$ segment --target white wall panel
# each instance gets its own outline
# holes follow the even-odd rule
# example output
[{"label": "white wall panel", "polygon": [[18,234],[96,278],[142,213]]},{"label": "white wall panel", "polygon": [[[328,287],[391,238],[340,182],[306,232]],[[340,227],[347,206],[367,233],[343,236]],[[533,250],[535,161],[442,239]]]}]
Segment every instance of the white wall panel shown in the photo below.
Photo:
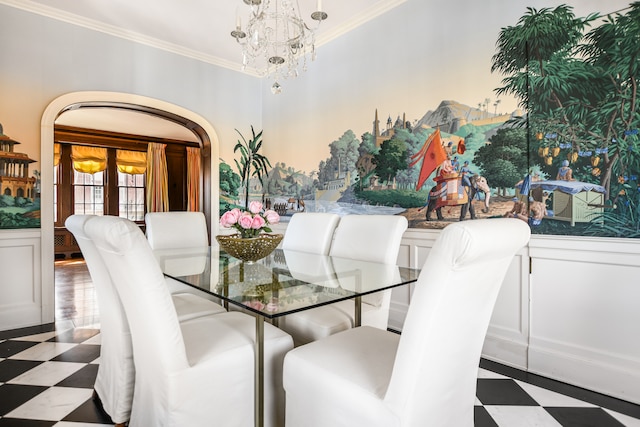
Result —
[{"label": "white wall panel", "polygon": [[525,247],[513,260],[506,275],[495,305],[483,349],[483,357],[524,370],[527,370],[527,353],[529,334],[529,261],[528,252]]},{"label": "white wall panel", "polygon": [[[423,265],[434,242],[439,234],[439,230],[424,230],[410,229],[405,232],[402,240],[398,262],[400,266],[415,268],[422,268]],[[391,329],[400,331],[402,329],[410,301],[411,295],[415,285],[412,285],[399,287],[393,290],[390,311],[388,326]]]},{"label": "white wall panel", "polygon": [[[44,303],[42,296],[42,287],[40,271],[40,231],[8,230],[0,233],[0,330],[12,329],[41,323]],[[52,297],[45,299],[52,302]]]},{"label": "white wall panel", "polygon": [[640,280],[640,245],[634,240],[582,240],[574,239],[560,240],[540,239],[532,242],[531,325],[529,349],[529,371],[640,404]]}]

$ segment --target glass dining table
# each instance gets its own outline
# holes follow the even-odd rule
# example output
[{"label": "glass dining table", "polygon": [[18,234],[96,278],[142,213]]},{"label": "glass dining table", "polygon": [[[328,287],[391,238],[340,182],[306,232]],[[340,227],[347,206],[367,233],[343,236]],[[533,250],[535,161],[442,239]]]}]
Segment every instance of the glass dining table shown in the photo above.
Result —
[{"label": "glass dining table", "polygon": [[235,306],[253,314],[256,320],[255,361],[255,426],[262,427],[264,407],[264,319],[277,326],[279,317],[348,299],[354,299],[354,326],[361,326],[361,296],[416,282],[420,270],[379,263],[286,250],[277,249],[268,256],[256,262],[244,262],[229,255],[216,245],[209,247],[155,250],[155,255],[166,276],[219,298],[225,307]]}]

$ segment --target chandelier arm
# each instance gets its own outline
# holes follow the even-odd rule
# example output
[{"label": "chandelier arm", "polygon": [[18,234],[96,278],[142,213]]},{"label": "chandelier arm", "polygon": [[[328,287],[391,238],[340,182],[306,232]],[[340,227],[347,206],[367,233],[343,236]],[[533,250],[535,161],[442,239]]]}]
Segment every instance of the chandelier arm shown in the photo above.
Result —
[{"label": "chandelier arm", "polygon": [[311,14],[311,19],[317,21],[313,29],[303,20],[300,11],[299,0],[242,0],[246,5],[250,6],[250,14],[244,31],[240,25],[240,18],[237,17],[236,28],[230,33],[241,47],[243,57],[242,64],[243,71],[248,67],[253,68],[258,75],[275,79],[271,91],[278,94],[281,90],[281,86],[276,80],[296,77],[300,74],[298,68],[302,64],[302,71],[306,71],[308,54],[314,61],[316,55],[315,42],[315,32],[323,20],[327,19],[328,14],[321,9],[321,0],[317,2],[317,10]]}]

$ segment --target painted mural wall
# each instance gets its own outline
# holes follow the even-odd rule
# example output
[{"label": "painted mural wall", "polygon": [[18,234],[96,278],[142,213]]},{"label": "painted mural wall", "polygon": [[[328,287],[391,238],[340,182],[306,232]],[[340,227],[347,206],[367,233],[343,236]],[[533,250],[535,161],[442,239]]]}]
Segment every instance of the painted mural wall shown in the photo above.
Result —
[{"label": "painted mural wall", "polygon": [[40,173],[37,169],[30,171],[30,164],[36,162],[26,154],[18,151],[21,143],[4,134],[2,125],[0,122],[0,228],[40,228]]},{"label": "painted mural wall", "polygon": [[[534,2],[495,0],[484,2],[422,2],[409,0],[386,14],[319,48],[318,57],[306,73],[294,80],[281,81],[283,92],[274,96],[268,91],[273,81],[263,81],[264,150],[274,167],[262,185],[254,181],[252,197],[278,203],[287,216],[302,209],[343,213],[384,213],[406,215],[414,228],[440,228],[464,217],[518,216],[532,224],[533,231],[540,234],[639,237],[638,207],[639,203],[636,95],[632,88],[638,83],[638,46],[631,42],[638,37],[638,6],[625,1]],[[467,181],[450,177],[462,173],[484,177],[491,191],[477,191],[464,213]],[[448,160],[424,171],[425,150],[437,139]],[[222,158],[233,172],[233,153],[224,153]],[[425,206],[432,188],[431,198],[438,200],[432,211]],[[564,181],[566,162],[571,169],[572,181]],[[233,204],[237,197],[231,193],[227,203]],[[441,137],[429,139],[438,130]]]},{"label": "painted mural wall", "polygon": [[[54,97],[77,90],[108,90],[146,95],[185,106],[211,121],[220,137],[221,189],[227,208],[241,200],[234,163],[237,129],[247,136],[251,125],[264,129],[264,153],[273,166],[263,185],[252,183],[252,196],[284,207],[285,217],[303,209],[364,213],[379,212],[406,215],[414,228],[440,228],[460,219],[467,181],[444,179],[447,173],[460,173],[467,163],[467,176],[484,176],[491,191],[479,191],[470,201],[476,218],[514,214],[517,202],[523,201],[527,221],[532,206],[547,210],[539,225],[532,226],[535,233],[632,237],[638,237],[638,196],[637,115],[629,89],[637,80],[634,46],[620,45],[618,66],[632,71],[620,74],[607,63],[606,37],[627,40],[636,29],[637,15],[628,1],[569,1],[567,11],[554,1],[518,2],[508,0],[431,2],[408,0],[387,13],[318,48],[318,59],[297,79],[282,81],[283,92],[275,97],[270,92],[271,81],[260,81],[241,74],[0,4],[0,45],[5,59],[0,64],[0,120],[3,138],[21,143],[2,146],[4,164],[10,164],[0,196],[0,215],[11,216],[0,228],[38,227],[38,200],[39,185],[39,124],[43,109]],[[438,129],[441,146],[453,165],[439,165],[425,178],[424,157]],[[534,38],[525,39],[523,30],[541,27],[555,43],[539,57]],[[571,188],[545,187],[539,182],[554,181],[565,160],[569,162],[575,182]],[[433,187],[432,199],[440,195],[441,211],[425,208]],[[26,181],[22,187],[7,183],[15,177]],[[21,164],[14,156],[25,156]]]}]

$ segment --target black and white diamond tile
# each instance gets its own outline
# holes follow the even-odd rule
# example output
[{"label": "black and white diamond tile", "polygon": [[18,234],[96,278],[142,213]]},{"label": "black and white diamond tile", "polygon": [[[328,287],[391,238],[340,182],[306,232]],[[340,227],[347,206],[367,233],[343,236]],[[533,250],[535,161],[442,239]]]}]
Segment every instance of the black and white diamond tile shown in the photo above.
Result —
[{"label": "black and white diamond tile", "polygon": [[73,328],[26,335],[17,335],[0,343],[0,427],[13,426],[23,426],[36,427],[41,426],[74,427],[112,425],[110,419],[99,407],[93,399],[93,385],[97,374],[100,352],[99,329],[91,328],[77,329]]},{"label": "black and white diamond tile", "polygon": [[[37,328],[0,332],[0,427],[96,427],[114,425],[93,398],[93,387],[99,362],[100,336],[98,327],[77,328],[66,326],[43,325]],[[640,427],[640,406],[621,401],[483,360],[479,369],[475,408],[475,427]]]},{"label": "black and white diamond tile", "polygon": [[[530,427],[640,427],[640,406],[579,389],[580,393],[594,395],[595,400],[610,400],[612,407],[621,406],[634,417],[545,388],[486,369],[479,368],[475,427]],[[565,384],[557,383],[559,389],[577,388]],[[489,365],[494,368],[500,365],[491,362],[480,365]],[[536,377],[519,371],[522,377]],[[511,367],[504,371],[514,371]]]}]

